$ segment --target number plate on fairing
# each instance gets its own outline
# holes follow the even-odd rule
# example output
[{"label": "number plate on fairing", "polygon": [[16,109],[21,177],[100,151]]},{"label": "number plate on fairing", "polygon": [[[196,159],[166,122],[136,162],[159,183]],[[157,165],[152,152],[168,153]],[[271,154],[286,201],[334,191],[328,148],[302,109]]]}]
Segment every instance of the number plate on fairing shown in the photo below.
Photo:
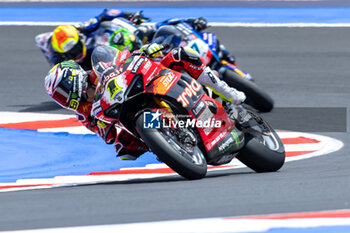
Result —
[{"label": "number plate on fairing", "polygon": [[200,39],[197,39],[190,41],[188,45],[191,48],[195,51],[201,56],[199,57],[206,57],[209,50],[209,46],[204,42]]}]

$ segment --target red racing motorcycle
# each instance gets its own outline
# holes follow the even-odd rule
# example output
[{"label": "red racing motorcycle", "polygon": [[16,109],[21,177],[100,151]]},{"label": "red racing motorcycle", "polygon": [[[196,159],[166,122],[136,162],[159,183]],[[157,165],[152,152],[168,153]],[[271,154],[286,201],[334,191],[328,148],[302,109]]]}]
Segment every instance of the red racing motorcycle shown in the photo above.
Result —
[{"label": "red racing motorcycle", "polygon": [[[258,114],[248,111],[239,111],[208,96],[204,88],[193,78],[185,74],[171,70],[157,62],[151,61],[145,53],[133,53],[122,65],[116,62],[120,57],[125,55],[111,47],[101,46],[95,49],[92,55],[92,63],[95,71],[99,78],[99,84],[97,97],[92,109],[94,115],[101,120],[125,129],[144,142],[159,159],[180,175],[188,179],[201,179],[207,174],[207,165],[220,165],[229,163],[235,157],[256,172],[271,172],[279,170],[284,163],[285,157],[284,147],[277,133]],[[236,123],[238,117],[248,119],[248,125],[243,126]]]}]

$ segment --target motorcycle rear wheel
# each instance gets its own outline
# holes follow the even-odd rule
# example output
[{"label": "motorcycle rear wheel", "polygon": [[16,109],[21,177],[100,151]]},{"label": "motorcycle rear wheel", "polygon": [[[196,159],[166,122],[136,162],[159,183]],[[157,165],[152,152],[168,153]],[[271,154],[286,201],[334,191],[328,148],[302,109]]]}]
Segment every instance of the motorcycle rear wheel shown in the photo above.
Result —
[{"label": "motorcycle rear wheel", "polygon": [[253,82],[246,79],[245,79],[238,74],[232,70],[228,69],[226,69],[226,70],[223,74],[223,80],[231,87],[236,88],[236,89],[245,93],[246,97],[245,103],[253,107],[261,112],[269,112],[273,109],[274,105],[274,101],[273,100],[269,95]]},{"label": "motorcycle rear wheel", "polygon": [[271,135],[258,135],[246,134],[246,144],[236,157],[238,159],[244,164],[248,167],[255,171],[259,173],[266,172],[274,172],[280,169],[283,165],[285,161],[285,152],[283,144],[280,138],[274,130],[270,127]]},{"label": "motorcycle rear wheel", "polygon": [[163,128],[159,129],[143,129],[143,114],[140,114],[136,120],[136,127],[137,131],[146,144],[150,147],[151,151],[157,155],[160,160],[166,164],[173,170],[185,178],[191,180],[200,179],[206,176],[207,170],[207,164],[204,156],[200,149],[196,146],[193,150],[193,152],[186,150],[182,144],[176,140],[175,136],[168,132]]}]

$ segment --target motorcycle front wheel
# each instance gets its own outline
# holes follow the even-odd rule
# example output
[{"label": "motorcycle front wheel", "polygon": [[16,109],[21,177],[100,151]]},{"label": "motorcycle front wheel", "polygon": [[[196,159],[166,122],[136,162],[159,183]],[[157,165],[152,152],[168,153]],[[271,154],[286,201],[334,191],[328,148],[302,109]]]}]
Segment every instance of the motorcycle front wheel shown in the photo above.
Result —
[{"label": "motorcycle front wheel", "polygon": [[168,128],[152,129],[145,129],[143,123],[143,114],[140,114],[136,120],[136,127],[137,131],[144,142],[148,145],[152,152],[158,156],[159,160],[165,163],[173,170],[185,178],[190,180],[199,179],[205,177],[207,170],[207,165],[206,160],[203,154],[200,149],[196,146],[187,147],[180,143],[175,133],[175,131]]},{"label": "motorcycle front wheel", "polygon": [[274,172],[280,169],[283,165],[285,161],[285,151],[284,146],[280,138],[276,132],[265,122],[270,129],[270,135],[258,134],[246,134],[245,140],[246,144],[236,157],[238,159],[245,165],[258,173],[263,172]]}]

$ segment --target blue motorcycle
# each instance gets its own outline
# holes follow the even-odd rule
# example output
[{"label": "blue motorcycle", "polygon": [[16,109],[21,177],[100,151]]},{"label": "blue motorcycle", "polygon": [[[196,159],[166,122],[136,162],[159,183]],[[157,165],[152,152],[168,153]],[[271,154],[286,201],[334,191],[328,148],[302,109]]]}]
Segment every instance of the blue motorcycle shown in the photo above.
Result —
[{"label": "blue motorcycle", "polygon": [[159,28],[155,33],[152,42],[163,44],[167,49],[168,52],[173,48],[180,46],[188,46],[199,53],[209,67],[218,72],[220,78],[226,82],[229,86],[245,93],[247,98],[245,103],[253,107],[261,112],[268,112],[272,110],[274,105],[274,102],[270,95],[255,83],[250,74],[240,69],[234,61],[228,61],[225,57],[225,52],[220,45],[215,34],[208,32],[198,32],[189,24],[185,22],[178,22],[173,25],[164,25],[167,20],[158,24]]}]

